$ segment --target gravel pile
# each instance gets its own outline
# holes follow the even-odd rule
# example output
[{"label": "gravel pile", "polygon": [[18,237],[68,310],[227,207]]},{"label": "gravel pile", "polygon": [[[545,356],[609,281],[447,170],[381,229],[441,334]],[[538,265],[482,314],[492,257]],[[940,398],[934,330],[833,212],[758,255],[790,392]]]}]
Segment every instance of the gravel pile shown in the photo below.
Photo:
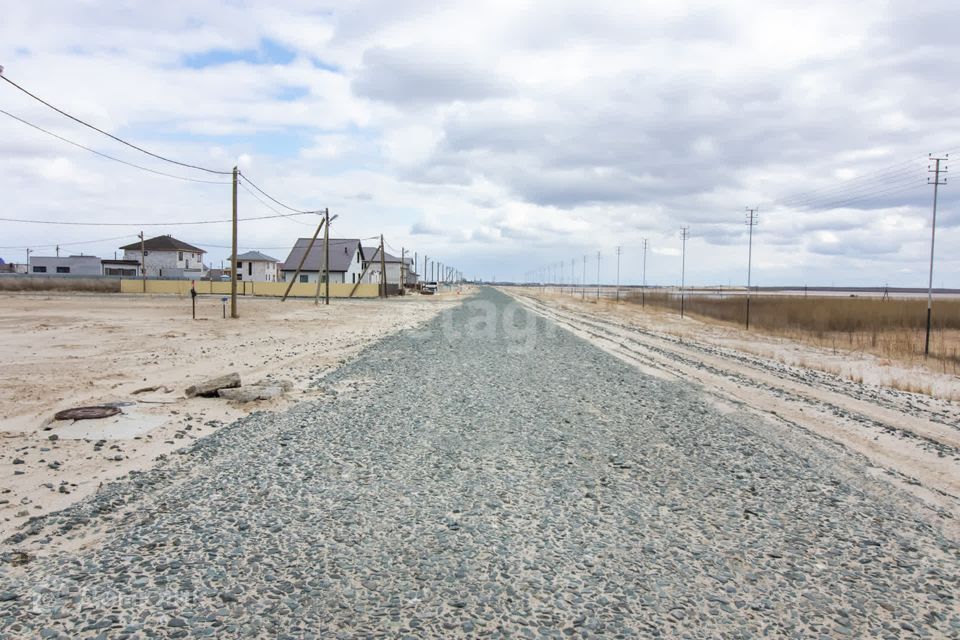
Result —
[{"label": "gravel pile", "polygon": [[[884,500],[881,486],[843,452],[788,438],[747,415],[720,413],[695,387],[652,378],[514,306],[501,293],[489,289],[421,329],[388,337],[325,379],[327,399],[278,414],[252,414],[74,507],[34,522],[4,548],[43,543],[68,546],[44,558],[8,552],[0,569],[0,637],[78,638],[217,637],[566,637],[570,636],[807,637],[959,636],[957,548],[895,500]],[[90,540],[84,549],[70,537]]]}]

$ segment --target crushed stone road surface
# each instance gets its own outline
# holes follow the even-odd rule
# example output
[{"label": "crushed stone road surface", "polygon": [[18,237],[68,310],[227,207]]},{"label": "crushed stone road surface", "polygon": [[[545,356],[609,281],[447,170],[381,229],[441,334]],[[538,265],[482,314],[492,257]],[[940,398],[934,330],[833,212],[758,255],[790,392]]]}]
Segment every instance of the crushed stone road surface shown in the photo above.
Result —
[{"label": "crushed stone road surface", "polygon": [[[695,385],[651,377],[523,309],[499,292],[487,290],[419,329],[388,337],[316,385],[328,389],[327,399],[278,414],[255,413],[72,507],[34,522],[5,545],[0,574],[0,637],[89,638],[204,637],[683,637],[958,637],[958,548],[915,512],[913,502],[864,470],[862,457],[739,411],[720,410]],[[34,558],[11,550],[40,541],[50,550]]]}]

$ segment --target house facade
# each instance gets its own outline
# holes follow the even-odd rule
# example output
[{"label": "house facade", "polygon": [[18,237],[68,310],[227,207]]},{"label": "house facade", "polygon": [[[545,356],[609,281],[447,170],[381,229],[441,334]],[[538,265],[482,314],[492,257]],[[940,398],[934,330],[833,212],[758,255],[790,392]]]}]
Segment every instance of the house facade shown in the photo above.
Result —
[{"label": "house facade", "polygon": [[80,255],[63,257],[45,256],[30,256],[28,273],[33,274],[55,276],[98,276],[102,275],[100,258],[95,256],[86,256]]},{"label": "house facade", "polygon": [[[362,247],[363,257],[363,264],[365,268],[369,263],[369,267],[363,279],[364,283],[378,284],[381,282],[380,275],[382,267],[379,250],[379,247]],[[384,252],[384,256],[383,265],[386,269],[386,280],[388,284],[397,285],[400,283],[402,262],[400,258],[392,255],[388,252]],[[409,268],[409,260],[407,265]]]},{"label": "house facade", "polygon": [[109,259],[105,259],[101,261],[102,269],[102,275],[106,276],[125,277],[131,277],[136,278],[141,277],[140,264],[140,260]]},{"label": "house facade", "polygon": [[[282,282],[290,282],[296,274],[298,283],[316,283],[322,281],[326,258],[324,251],[324,242],[318,238],[310,248],[310,238],[299,238],[280,268]],[[329,266],[331,283],[357,283],[362,272],[362,253],[359,239],[331,239],[329,241],[330,249]],[[298,275],[297,267],[303,260],[303,265]]]},{"label": "house facade", "polygon": [[153,277],[199,279],[206,270],[203,264],[203,256],[206,252],[199,248],[177,239],[169,235],[146,239],[142,244],[138,242],[119,248],[124,251],[123,260],[135,260],[141,262],[147,277]]},{"label": "house facade", "polygon": [[237,256],[237,279],[241,280],[259,282],[278,282],[278,260],[257,251],[251,251]]}]

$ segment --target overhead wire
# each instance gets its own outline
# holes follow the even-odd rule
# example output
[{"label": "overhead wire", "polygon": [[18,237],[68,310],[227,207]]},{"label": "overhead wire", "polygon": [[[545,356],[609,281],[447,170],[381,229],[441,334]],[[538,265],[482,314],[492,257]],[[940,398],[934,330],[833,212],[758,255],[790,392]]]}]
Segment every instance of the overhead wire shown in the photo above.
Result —
[{"label": "overhead wire", "polygon": [[240,176],[255,189],[270,200],[280,206],[291,211],[298,213],[319,213],[319,211],[308,211],[295,208],[288,205],[275,198],[255,184],[248,176],[241,171]]},{"label": "overhead wire", "polygon": [[238,184],[252,197],[265,207],[277,214],[278,217],[286,218],[301,225],[310,226],[315,226],[315,225],[297,220],[292,216],[305,215],[302,213],[293,213],[287,214],[283,213],[262,199],[246,186],[245,181],[238,180]]},{"label": "overhead wire", "polygon": [[93,244],[131,238],[136,236],[129,234],[120,236],[108,238],[104,238],[95,240],[65,242],[46,244],[14,245],[10,246],[0,246],[0,249],[20,249],[35,248],[39,249],[44,248],[50,248],[81,245],[88,244]]},{"label": "overhead wire", "polygon": [[[58,225],[87,226],[134,226],[138,227],[157,226],[179,226],[213,224],[231,223],[233,219],[219,220],[191,221],[165,222],[139,222],[121,223],[99,222],[60,221],[38,220],[33,220],[4,217],[0,217],[0,221],[24,223]],[[237,218],[237,222],[284,218],[294,215],[305,215],[312,212],[304,212],[297,214],[290,214]]]},{"label": "overhead wire", "polygon": [[139,165],[110,155],[91,148],[61,136],[28,121],[0,108],[0,113],[5,115],[26,125],[64,142],[104,158],[138,169],[151,173],[180,180],[201,183],[226,185],[232,183],[229,181],[217,180],[208,180],[171,174]]},{"label": "overhead wire", "polygon": [[1,79],[25,94],[49,108],[78,123],[102,134],[118,142],[152,157],[169,163],[218,175],[232,175],[232,171],[220,171],[197,165],[178,161],[149,151],[95,126],[59,108],[26,89],[4,75],[0,75]]}]

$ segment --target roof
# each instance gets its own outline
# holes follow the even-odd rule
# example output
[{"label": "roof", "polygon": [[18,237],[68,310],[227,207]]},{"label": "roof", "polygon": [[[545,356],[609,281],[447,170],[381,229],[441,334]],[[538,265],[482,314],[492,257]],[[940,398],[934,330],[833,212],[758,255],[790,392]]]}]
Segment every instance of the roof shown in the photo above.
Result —
[{"label": "roof", "polygon": [[250,261],[275,262],[279,262],[278,260],[265,254],[255,251],[250,251],[237,256],[237,261]]},{"label": "roof", "polygon": [[[359,239],[331,239],[329,240],[330,248],[330,263],[329,267],[331,272],[346,272],[350,267],[360,243]],[[302,267],[302,271],[323,271],[325,261],[323,248],[324,242],[320,239],[316,239]],[[299,238],[283,263],[283,271],[295,271],[310,244],[310,238]]]},{"label": "roof", "polygon": [[[165,235],[144,240],[142,244],[144,250],[151,251],[188,251],[193,252],[206,253],[204,250],[177,239],[169,235]],[[141,242],[136,242],[119,248],[122,250],[141,250]]]},{"label": "roof", "polygon": [[[365,261],[369,262],[380,261],[379,251],[379,247],[362,247],[363,256]],[[392,255],[388,252],[384,252],[384,261],[390,263],[401,263],[401,258]]]}]

